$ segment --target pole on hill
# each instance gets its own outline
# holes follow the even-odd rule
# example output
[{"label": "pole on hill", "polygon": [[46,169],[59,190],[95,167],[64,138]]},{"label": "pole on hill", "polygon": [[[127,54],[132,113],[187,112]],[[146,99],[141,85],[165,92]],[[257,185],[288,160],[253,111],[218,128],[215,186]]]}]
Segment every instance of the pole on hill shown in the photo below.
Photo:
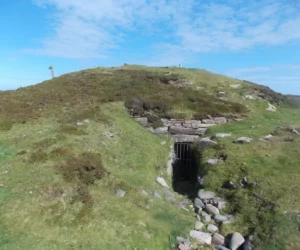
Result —
[{"label": "pole on hill", "polygon": [[55,75],[54,77],[54,69],[52,65],[49,67],[49,69],[51,72],[52,79],[54,79]]}]

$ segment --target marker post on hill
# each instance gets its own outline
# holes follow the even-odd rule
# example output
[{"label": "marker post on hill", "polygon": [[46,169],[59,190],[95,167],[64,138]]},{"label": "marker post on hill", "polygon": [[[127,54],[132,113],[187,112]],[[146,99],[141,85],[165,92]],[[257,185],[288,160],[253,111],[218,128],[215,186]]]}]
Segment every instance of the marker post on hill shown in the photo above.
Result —
[{"label": "marker post on hill", "polygon": [[50,72],[51,70],[51,76],[53,80],[55,76],[54,75],[54,69],[52,65],[50,66],[49,67]]}]

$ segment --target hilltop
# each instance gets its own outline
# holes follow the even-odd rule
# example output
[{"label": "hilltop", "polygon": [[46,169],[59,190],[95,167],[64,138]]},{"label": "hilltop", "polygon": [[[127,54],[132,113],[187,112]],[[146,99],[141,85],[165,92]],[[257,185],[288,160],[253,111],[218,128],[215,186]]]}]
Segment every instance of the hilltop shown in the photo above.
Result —
[{"label": "hilltop", "polygon": [[[235,214],[235,222],[221,228],[223,235],[238,231],[245,235],[254,234],[257,249],[294,249],[300,247],[299,236],[299,193],[300,139],[292,130],[300,131],[299,109],[286,97],[264,86],[215,74],[204,70],[166,67],[162,68],[128,65],[118,68],[95,68],[67,74],[36,85],[12,91],[0,92],[0,198],[0,217],[1,249],[117,249],[121,247],[128,249],[172,249],[175,245],[177,236],[187,237],[195,222],[192,201],[172,190],[162,188],[154,179],[161,175],[172,188],[172,178],[168,176],[166,166],[173,143],[169,134],[157,136],[138,124],[131,116],[146,116],[152,128],[162,127],[162,119],[174,119],[197,120],[223,116],[232,122],[209,128],[207,135],[218,142],[218,147],[202,151],[199,167],[205,176],[205,189],[214,191],[228,200],[227,213]],[[253,189],[228,190],[221,187],[227,180],[237,184],[244,176],[259,184]],[[227,155],[227,160],[212,167],[206,161],[221,155]],[[240,136],[252,137],[253,141],[247,145],[231,143]],[[215,138],[215,133],[231,133],[231,138]],[[269,104],[276,106],[276,112],[267,111]],[[122,199],[118,195],[120,190],[127,192]],[[271,133],[273,138],[259,140]]]}]

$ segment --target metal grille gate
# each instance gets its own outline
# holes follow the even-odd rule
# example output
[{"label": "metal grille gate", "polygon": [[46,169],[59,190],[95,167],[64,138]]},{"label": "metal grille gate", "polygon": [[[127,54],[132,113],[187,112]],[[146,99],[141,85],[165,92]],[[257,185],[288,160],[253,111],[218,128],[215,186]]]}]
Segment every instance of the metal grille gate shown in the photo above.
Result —
[{"label": "metal grille gate", "polygon": [[176,164],[180,169],[181,174],[181,178],[179,179],[187,179],[189,176],[192,166],[192,154],[191,143],[175,143],[174,148],[176,156]]}]

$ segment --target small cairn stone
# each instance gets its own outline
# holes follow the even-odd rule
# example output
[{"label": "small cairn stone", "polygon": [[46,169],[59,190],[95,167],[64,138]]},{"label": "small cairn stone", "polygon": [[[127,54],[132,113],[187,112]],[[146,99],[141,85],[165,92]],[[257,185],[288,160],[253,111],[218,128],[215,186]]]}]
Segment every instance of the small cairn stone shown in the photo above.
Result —
[{"label": "small cairn stone", "polygon": [[218,215],[219,213],[219,209],[214,206],[210,204],[207,204],[205,207],[206,210],[209,214],[214,215]]},{"label": "small cairn stone", "polygon": [[208,224],[207,228],[207,232],[208,231],[212,233],[215,233],[219,230],[218,227],[212,224]]},{"label": "small cairn stone", "polygon": [[244,237],[240,234],[240,233],[237,232],[233,233],[233,234],[230,241],[230,248],[231,250],[235,250],[239,248],[245,241]]},{"label": "small cairn stone", "polygon": [[219,245],[221,246],[225,244],[225,237],[223,235],[216,233],[214,233],[212,237],[212,244],[215,245]]},{"label": "small cairn stone", "polygon": [[198,243],[202,244],[206,244],[210,245],[212,241],[212,238],[210,234],[208,233],[206,233],[198,231],[193,230],[191,231],[190,232],[190,237],[196,240],[197,240]]}]

